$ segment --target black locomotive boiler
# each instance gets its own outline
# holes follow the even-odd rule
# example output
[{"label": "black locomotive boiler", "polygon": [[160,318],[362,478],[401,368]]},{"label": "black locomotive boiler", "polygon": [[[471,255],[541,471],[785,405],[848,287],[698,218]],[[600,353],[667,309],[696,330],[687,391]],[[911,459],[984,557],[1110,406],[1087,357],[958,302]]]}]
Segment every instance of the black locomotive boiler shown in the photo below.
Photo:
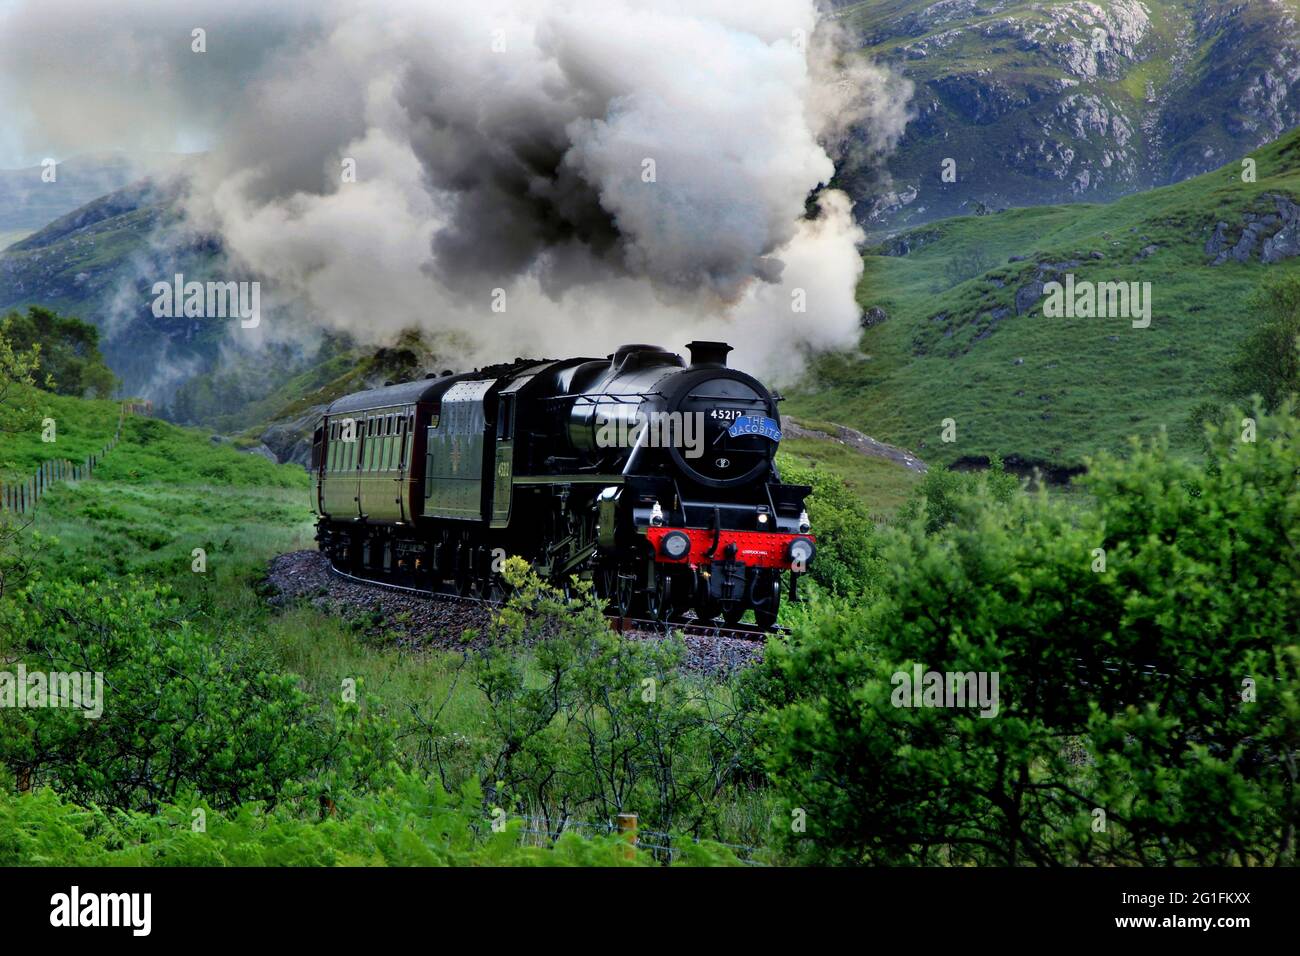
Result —
[{"label": "black locomotive boiler", "polygon": [[764,627],[774,624],[786,579],[791,593],[816,551],[804,503],[810,487],[781,483],[774,460],[780,437],[777,398],[755,378],[727,366],[728,344],[690,342],[690,359],[651,345],[626,345],[604,359],[526,360],[374,389],[342,397],[327,408],[314,434],[312,465],[319,547],[339,570],[368,578],[469,594],[494,592],[503,556],[522,555],[542,576],[562,586],[576,576],[592,580],[595,591],[621,614],[679,621],[686,612],[735,624],[748,609]]}]

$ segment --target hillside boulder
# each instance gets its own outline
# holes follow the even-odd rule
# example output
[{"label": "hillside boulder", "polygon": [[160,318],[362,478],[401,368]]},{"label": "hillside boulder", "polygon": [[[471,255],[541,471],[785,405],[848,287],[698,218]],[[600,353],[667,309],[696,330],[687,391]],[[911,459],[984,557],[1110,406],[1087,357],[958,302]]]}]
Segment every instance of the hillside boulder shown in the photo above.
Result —
[{"label": "hillside boulder", "polygon": [[864,311],[860,320],[860,324],[862,328],[869,328],[882,323],[889,318],[887,311],[881,307],[873,306]]}]

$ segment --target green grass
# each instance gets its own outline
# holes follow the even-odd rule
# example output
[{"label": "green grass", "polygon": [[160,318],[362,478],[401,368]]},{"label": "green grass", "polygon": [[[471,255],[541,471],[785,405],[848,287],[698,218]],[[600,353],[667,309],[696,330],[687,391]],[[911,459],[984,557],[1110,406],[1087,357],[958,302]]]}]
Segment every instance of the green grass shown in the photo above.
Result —
[{"label": "green grass", "polygon": [[[120,443],[102,461],[90,480],[57,483],[34,511],[35,530],[58,543],[46,544],[47,570],[87,579],[134,574],[166,577],[181,588],[192,583],[191,553],[195,547],[207,550],[210,567],[242,581],[271,555],[309,545],[313,538],[308,475],[296,466],[276,465],[259,456],[243,454],[223,445],[213,445],[205,433],[147,417],[127,416]],[[58,440],[52,444],[41,442],[39,428],[0,437],[0,465],[11,473],[27,474],[46,458],[67,457],[77,461],[109,442],[118,424],[118,404],[38,393],[33,400],[38,411],[56,418]]]},{"label": "green grass", "polygon": [[[920,481],[922,476],[890,461],[866,456],[855,450],[832,440],[787,437],[781,441],[781,453],[800,464],[828,471],[843,479],[849,488],[877,520],[887,520],[907,499]],[[815,424],[804,422],[805,427],[816,429]]]},{"label": "green grass", "polygon": [[106,461],[99,477],[107,481],[163,483],[172,484],[209,483],[221,486],[252,488],[272,487],[298,489],[303,503],[308,502],[309,475],[300,466],[278,465],[258,455],[242,453],[223,444],[213,444],[208,433],[198,429],[184,429],[156,419],[129,416],[126,423],[123,442]]},{"label": "green grass", "polygon": [[[0,479],[28,478],[43,461],[64,458],[79,463],[92,454],[98,454],[112,438],[117,427],[120,404],[109,401],[85,401],[75,398],[32,389],[23,391],[22,397],[36,412],[29,427],[13,433],[0,433]],[[47,417],[54,420],[54,442],[43,441],[45,430],[43,422]]]},{"label": "green grass", "polygon": [[[230,635],[265,648],[282,671],[296,675],[307,692],[326,710],[338,699],[345,679],[358,680],[369,703],[403,724],[401,744],[416,766],[434,772],[434,747],[453,785],[479,771],[481,758],[500,744],[487,734],[486,700],[470,680],[459,651],[402,647],[391,634],[373,632],[370,622],[315,608],[305,601],[281,609],[270,606],[264,586],[266,564],[277,554],[315,547],[306,473],[294,466],[280,466],[209,443],[206,434],[152,419],[130,419],[122,441],[91,480],[57,484],[33,514],[34,567],[39,574],[87,582],[133,577],[170,586],[181,599],[184,616],[217,634]],[[771,818],[770,795],[741,788],[728,796],[723,825],[729,840],[750,844],[762,842]],[[68,401],[59,405],[87,425],[117,409],[112,404]],[[195,573],[193,551],[200,548],[206,553],[206,573]],[[531,652],[524,651],[526,666],[532,668]]]},{"label": "green grass", "polygon": [[[837,421],[912,450],[929,463],[948,464],[962,456],[998,453],[1073,465],[1102,449],[1122,450],[1128,437],[1167,429],[1176,448],[1194,453],[1198,437],[1186,424],[1193,408],[1223,388],[1225,366],[1256,320],[1246,307],[1247,298],[1269,277],[1300,270],[1300,258],[1269,266],[1256,262],[1209,267],[1203,247],[1217,221],[1239,226],[1245,212],[1264,208],[1264,192],[1300,196],[1300,133],[1294,133],[1257,153],[1258,182],[1242,183],[1239,163],[1182,183],[1101,205],[1085,204],[1018,209],[987,217],[962,217],[930,224],[909,234],[927,239],[907,256],[868,254],[858,296],[863,307],[885,307],[890,319],[863,332],[861,348],[866,357],[838,353],[815,360],[808,379],[817,387],[792,393],[786,410],[800,419]],[[1013,296],[1035,274],[1035,261],[1081,261],[1069,270],[1078,280],[1151,282],[1153,303],[1151,327],[1134,330],[1127,318],[1043,318],[1040,309],[1016,316]],[[955,283],[953,269],[974,255],[985,260],[977,275]],[[940,441],[943,419],[956,422],[957,442]],[[1160,246],[1149,258],[1134,262],[1141,248]],[[991,314],[999,307],[1012,310],[999,322]]]},{"label": "green grass", "polygon": [[[300,488],[305,502],[309,479],[301,467],[279,466],[260,456],[244,454],[224,445],[214,445],[206,431],[181,428],[156,419],[128,415],[124,425],[122,442],[102,463],[96,474],[100,480],[129,483],[210,484],[221,486]],[[90,401],[33,390],[26,391],[35,412],[30,426],[17,432],[0,435],[0,476],[11,479],[29,477],[43,461],[61,458],[79,462],[102,451],[116,432],[120,405],[112,401]],[[54,419],[54,442],[43,441],[45,418]]]}]

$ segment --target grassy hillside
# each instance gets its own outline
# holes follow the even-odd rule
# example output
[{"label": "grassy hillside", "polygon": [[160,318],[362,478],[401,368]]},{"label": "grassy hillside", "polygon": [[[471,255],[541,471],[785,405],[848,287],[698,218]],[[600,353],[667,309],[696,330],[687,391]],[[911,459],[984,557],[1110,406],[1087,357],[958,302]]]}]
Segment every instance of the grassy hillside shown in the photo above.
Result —
[{"label": "grassy hillside", "polygon": [[[0,478],[29,477],[43,461],[60,458],[80,462],[90,455],[99,453],[111,439],[117,427],[120,405],[114,401],[85,400],[32,389],[25,391],[25,398],[36,411],[37,419],[29,429],[10,434],[0,434]],[[44,442],[41,422],[46,418],[54,418],[55,429],[53,443]]]},{"label": "grassy hillside", "polygon": [[[95,472],[97,481],[142,484],[152,483],[305,489],[309,479],[301,468],[276,466],[261,456],[244,454],[227,445],[213,443],[207,431],[182,428],[157,419],[127,416],[121,442]],[[43,460],[63,458],[78,462],[101,451],[116,431],[120,405],[111,401],[91,401],[36,391],[33,404],[40,419],[54,418],[56,442],[43,442],[41,422],[19,433],[0,435],[0,474],[11,478],[29,476]]]},{"label": "grassy hillside", "polygon": [[38,304],[94,324],[101,330],[101,348],[128,395],[167,396],[180,381],[213,365],[220,344],[227,332],[223,322],[178,318],[158,318],[152,315],[152,283],[183,273],[189,280],[206,281],[219,269],[220,245],[212,238],[182,228],[178,203],[179,181],[144,181],[95,198],[0,251],[0,312]]},{"label": "grassy hillside", "polygon": [[800,438],[785,437],[781,443],[781,457],[777,464],[782,467],[788,459],[797,464],[825,471],[842,479],[851,491],[877,520],[888,519],[914,492],[922,476],[891,461],[869,457],[832,439]]},{"label": "grassy hillside", "polygon": [[[1175,445],[1193,450],[1198,439],[1187,418],[1196,404],[1216,397],[1230,355],[1255,324],[1246,300],[1267,278],[1300,270],[1300,257],[1264,265],[1257,250],[1246,260],[1213,265],[1206,248],[1220,221],[1230,249],[1251,219],[1271,214],[1279,197],[1300,197],[1300,131],[1256,152],[1257,182],[1243,184],[1237,162],[1198,178],[1103,205],[1046,206],[945,220],[893,237],[868,253],[858,298],[865,309],[883,308],[889,317],[865,330],[859,355],[838,354],[815,361],[805,388],[791,395],[786,411],[798,417],[836,421],[913,450],[928,462],[947,464],[965,456],[998,454],[1071,465],[1102,448],[1121,449],[1127,436],[1167,429]],[[1127,318],[1044,318],[1034,283],[1068,274],[1079,280],[1150,282],[1153,304],[1150,328],[1134,329]],[[941,442],[942,421],[955,419],[957,442]]]}]

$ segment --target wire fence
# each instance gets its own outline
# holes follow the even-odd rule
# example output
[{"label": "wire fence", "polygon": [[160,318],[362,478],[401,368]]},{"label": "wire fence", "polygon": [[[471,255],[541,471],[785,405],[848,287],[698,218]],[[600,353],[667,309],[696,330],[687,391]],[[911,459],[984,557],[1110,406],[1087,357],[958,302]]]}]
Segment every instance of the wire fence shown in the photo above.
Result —
[{"label": "wire fence", "polygon": [[0,482],[0,510],[22,515],[30,513],[48,490],[58,483],[64,481],[79,481],[89,479],[103,459],[118,445],[127,415],[152,414],[152,402],[123,402],[120,408],[119,419],[114,435],[99,453],[87,456],[81,463],[65,459],[52,459],[41,463],[31,477],[14,482]]}]

